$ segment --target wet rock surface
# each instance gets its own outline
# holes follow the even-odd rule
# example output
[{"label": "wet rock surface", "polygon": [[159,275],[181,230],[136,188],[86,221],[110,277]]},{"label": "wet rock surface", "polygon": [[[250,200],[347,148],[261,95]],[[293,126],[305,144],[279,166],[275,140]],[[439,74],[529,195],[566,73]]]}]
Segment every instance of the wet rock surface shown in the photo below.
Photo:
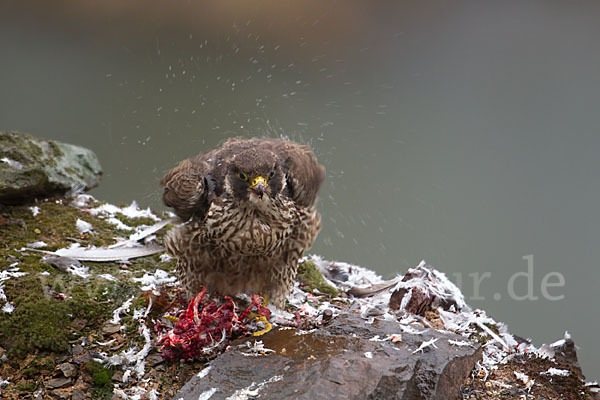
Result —
[{"label": "wet rock surface", "polygon": [[72,190],[80,191],[90,189],[98,185],[102,171],[97,156],[92,151],[82,147],[50,140],[40,139],[27,134],[13,131],[14,132],[0,132],[0,203],[14,204],[65,193]]},{"label": "wet rock surface", "polygon": [[[342,314],[327,325],[310,333],[297,334],[296,330],[277,330],[264,335],[262,339],[265,348],[273,350],[248,354],[248,346],[233,344],[231,348],[212,362],[207,373],[197,375],[189,381],[174,398],[195,399],[201,398],[202,394],[214,391],[210,399],[224,399],[234,395],[245,396],[260,394],[260,398],[271,399],[291,398],[300,399],[447,399],[458,398],[460,386],[482,355],[478,345],[456,347],[447,340],[459,341],[461,337],[452,333],[426,329],[417,334],[403,333],[399,335],[398,323],[394,321],[376,320],[370,324],[357,314]],[[420,350],[423,344],[428,342],[433,344]],[[393,334],[395,339],[389,339]]]}]

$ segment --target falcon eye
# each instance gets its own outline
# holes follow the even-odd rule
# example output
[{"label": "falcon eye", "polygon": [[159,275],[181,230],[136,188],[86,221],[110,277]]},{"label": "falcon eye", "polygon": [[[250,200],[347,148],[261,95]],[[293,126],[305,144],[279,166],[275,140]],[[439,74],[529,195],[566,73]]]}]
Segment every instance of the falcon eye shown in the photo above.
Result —
[{"label": "falcon eye", "polygon": [[269,174],[269,178],[272,178],[274,176],[275,172],[274,170],[271,170]]},{"label": "falcon eye", "polygon": [[249,180],[248,179],[247,175],[243,172],[240,172],[239,175],[240,179],[244,180],[245,181]]}]

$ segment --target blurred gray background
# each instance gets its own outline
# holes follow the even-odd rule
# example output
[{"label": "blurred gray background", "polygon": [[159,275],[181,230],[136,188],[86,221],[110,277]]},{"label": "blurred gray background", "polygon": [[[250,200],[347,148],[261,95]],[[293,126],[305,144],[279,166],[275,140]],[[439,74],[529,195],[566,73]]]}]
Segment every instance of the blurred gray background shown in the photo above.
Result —
[{"label": "blurred gray background", "polygon": [[[599,301],[600,152],[600,2],[514,1],[365,2],[361,1],[225,1],[215,2],[106,0],[102,1],[2,2],[0,8],[0,130],[14,129],[91,148],[97,153],[106,172],[101,186],[92,192],[97,198],[127,205],[135,198],[141,206],[161,209],[159,179],[180,160],[214,147],[230,136],[282,135],[311,145],[329,172],[318,203],[325,223],[313,251],[329,258],[371,267],[388,279],[425,259],[460,284],[471,306],[485,308],[497,320],[506,322],[513,333],[532,338],[537,345],[559,339],[567,329],[580,347],[580,359],[588,379],[600,379],[600,348],[596,345]],[[507,287],[512,274],[527,271],[527,255],[534,255],[532,285],[537,300],[511,300]],[[555,302],[543,298],[540,286],[549,272],[561,272],[565,286],[548,288],[550,295],[565,297]],[[525,278],[516,279],[515,292],[521,296],[528,290]],[[476,292],[472,278],[490,272]]]}]

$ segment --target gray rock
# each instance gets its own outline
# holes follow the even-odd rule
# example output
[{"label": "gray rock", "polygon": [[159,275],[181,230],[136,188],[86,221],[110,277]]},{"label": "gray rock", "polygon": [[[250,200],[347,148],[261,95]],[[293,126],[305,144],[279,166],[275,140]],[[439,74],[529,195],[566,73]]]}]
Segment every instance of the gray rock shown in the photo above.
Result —
[{"label": "gray rock", "polygon": [[[459,347],[451,345],[448,340],[465,340],[461,337],[452,333],[428,329],[420,334],[403,333],[401,342],[369,340],[377,336],[384,338],[389,334],[396,334],[400,332],[397,322],[378,320],[369,325],[357,315],[348,314],[337,317],[329,325],[309,334],[295,335],[293,330],[275,330],[261,337],[266,347],[276,351],[270,354],[261,356],[245,356],[238,348],[218,356],[211,364],[211,368],[205,377],[194,376],[174,398],[197,399],[217,388],[210,400],[224,399],[235,394],[241,398],[242,394],[268,399],[292,398],[297,399],[404,399],[409,400],[430,399],[459,399],[460,386],[481,356],[481,350],[478,345]],[[435,347],[430,346],[420,351],[416,351],[422,343],[435,339]]]},{"label": "gray rock", "polygon": [[45,386],[48,388],[53,389],[64,387],[70,385],[73,381],[69,378],[56,378],[50,380],[46,382]]},{"label": "gray rock", "polygon": [[0,132],[0,203],[18,203],[37,198],[63,194],[71,190],[88,190],[98,185],[102,172],[101,167],[96,155],[90,150],[77,146],[50,140],[40,139],[27,134],[14,132]]},{"label": "gray rock", "polygon": [[79,365],[84,364],[92,360],[92,356],[89,353],[85,352],[73,358],[73,362]]},{"label": "gray rock", "polygon": [[82,346],[79,344],[74,344],[72,352],[73,352],[73,356],[78,356],[82,354],[84,350]]},{"label": "gray rock", "polygon": [[150,367],[154,367],[162,363],[164,360],[161,355],[157,353],[155,353],[148,355],[146,358],[146,362]]},{"label": "gray rock", "polygon": [[77,370],[75,365],[69,363],[66,363],[59,365],[59,368],[62,372],[65,377],[71,377],[76,374]]},{"label": "gray rock", "polygon": [[85,395],[84,391],[79,389],[75,389],[72,394],[71,400],[81,400],[85,399]]}]

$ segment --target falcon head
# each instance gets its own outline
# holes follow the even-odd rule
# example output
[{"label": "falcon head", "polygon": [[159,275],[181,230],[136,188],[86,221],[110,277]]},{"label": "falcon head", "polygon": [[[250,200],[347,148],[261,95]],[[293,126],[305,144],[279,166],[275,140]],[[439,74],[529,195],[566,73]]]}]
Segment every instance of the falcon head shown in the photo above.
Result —
[{"label": "falcon head", "polygon": [[284,174],[275,154],[269,150],[249,149],[236,154],[227,166],[227,172],[225,178],[225,191],[235,199],[239,201],[248,201],[259,204],[268,199],[275,197],[283,190],[284,184]]}]

